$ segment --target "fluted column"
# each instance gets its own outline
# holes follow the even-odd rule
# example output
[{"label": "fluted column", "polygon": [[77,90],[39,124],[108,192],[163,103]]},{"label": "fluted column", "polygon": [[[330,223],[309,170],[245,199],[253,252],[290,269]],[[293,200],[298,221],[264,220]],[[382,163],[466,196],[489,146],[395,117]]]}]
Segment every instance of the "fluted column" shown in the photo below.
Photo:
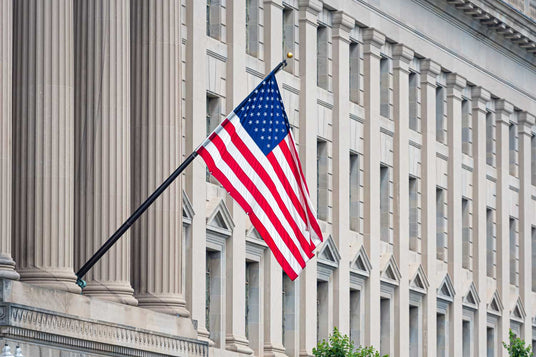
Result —
[{"label": "fluted column", "polygon": [[486,258],[486,233],[487,195],[487,183],[486,172],[487,168],[486,159],[486,105],[490,98],[490,93],[481,87],[473,87],[472,92],[472,117],[473,139],[473,158],[474,162],[473,167],[473,236],[474,248],[473,279],[478,290],[481,300],[476,315],[475,327],[476,333],[474,356],[486,356],[487,344],[487,281]]},{"label": "fluted column", "polygon": [[[316,111],[317,105],[317,67],[316,63],[317,47],[317,17],[322,8],[322,3],[318,0],[299,0],[299,26],[300,60],[299,64],[300,84],[299,129],[299,155],[307,184],[310,189],[311,200],[315,205],[317,201],[316,189],[317,181],[317,120],[310,120],[317,117]],[[300,297],[299,314],[300,318],[299,335],[299,356],[312,356],[312,348],[316,347],[317,327],[317,273],[316,258],[312,258],[308,263],[296,281],[299,285],[300,291]]]},{"label": "fluted column", "polygon": [[0,0],[0,278],[19,279],[19,274],[14,270],[15,264],[12,257],[11,247],[12,239],[12,162],[13,158],[12,135],[12,66],[13,0]]},{"label": "fluted column", "polygon": [[423,267],[429,279],[430,287],[424,298],[423,331],[428,331],[423,337],[423,356],[435,356],[437,351],[437,308],[437,295],[436,290],[439,286],[440,281],[436,275],[436,152],[436,126],[435,115],[436,97],[435,93],[436,87],[436,79],[441,69],[439,65],[430,59],[425,59],[421,64],[420,80],[421,84],[421,97],[422,143],[423,147],[422,154],[423,165],[421,175],[423,180],[422,187],[422,237]]},{"label": "fluted column", "polygon": [[365,193],[364,202],[364,243],[370,258],[372,269],[366,284],[365,295],[365,304],[368,308],[368,312],[365,317],[365,345],[374,345],[378,350],[380,346],[380,227],[378,219],[380,215],[380,204],[379,200],[380,194],[380,150],[377,149],[380,142],[380,129],[379,125],[380,115],[380,50],[385,41],[385,36],[374,28],[369,28],[364,31],[363,37],[364,43],[364,94],[365,121],[364,128],[364,188]]},{"label": "fluted column", "polygon": [[338,269],[334,271],[333,280],[334,321],[333,325],[338,327],[342,333],[350,335],[350,313],[349,309],[350,303],[350,263],[351,258],[349,246],[350,228],[349,206],[350,186],[348,173],[350,169],[349,161],[350,145],[350,124],[349,109],[350,105],[349,80],[349,34],[355,25],[355,20],[343,11],[336,11],[333,17],[333,83],[334,97],[333,120],[333,167],[339,168],[333,172],[333,197],[338,198],[333,201],[333,237],[338,247],[341,257]]},{"label": "fluted column", "polygon": [[[291,355],[291,351],[286,351],[283,345],[282,330],[282,318],[283,300],[281,292],[283,288],[282,271],[281,267],[270,250],[267,250],[264,256],[264,345],[264,357],[282,357],[284,354]],[[282,44],[282,12],[283,6],[281,0],[264,0],[264,35],[265,73],[269,73],[283,58]],[[281,85],[281,74],[285,72],[280,72],[278,81]]]},{"label": "fluted column", "polygon": [[519,178],[520,182],[519,203],[519,226],[520,278],[519,282],[520,296],[525,308],[526,315],[525,326],[522,332],[522,337],[527,341],[532,341],[533,338],[532,331],[533,306],[532,301],[532,268],[531,264],[532,260],[532,227],[534,212],[531,208],[534,207],[531,196],[532,189],[531,174],[531,147],[532,131],[535,121],[535,117],[531,114],[527,112],[521,112],[519,118],[518,128],[519,136]]},{"label": "fluted column", "polygon": [[[179,75],[180,59],[179,54],[180,2],[176,0],[135,0],[130,2],[131,10],[131,76],[132,96],[131,100],[132,134],[132,151],[133,203],[136,207],[151,194],[181,163],[181,126],[180,93],[181,79]],[[182,262],[181,245],[182,214],[181,209],[181,180],[176,180],[145,213],[135,225],[133,231],[133,267],[132,280],[139,305],[158,311],[183,316],[190,316],[181,289]]]},{"label": "fluted column", "polygon": [[462,225],[459,223],[462,222],[462,178],[459,173],[462,167],[462,149],[461,126],[462,119],[461,104],[461,91],[466,85],[465,79],[456,74],[449,74],[447,78],[447,94],[448,146],[449,152],[448,171],[448,271],[452,278],[454,287],[456,294],[450,308],[452,318],[449,324],[449,352],[457,356],[462,356],[462,326],[459,322],[459,318],[462,314],[462,302],[464,291],[464,278],[462,274]]},{"label": "fluted column", "polygon": [[[75,123],[75,153],[76,157],[75,178],[75,264],[78,268],[89,259],[132,212],[131,204],[130,77],[130,17],[128,0],[74,0],[75,22],[75,113],[77,119]],[[136,304],[130,284],[130,232],[126,232],[124,236],[112,247],[86,275],[87,286],[84,290],[84,294],[128,304]]]},{"label": "fluted column", "polygon": [[51,0],[47,1],[29,0],[16,0],[14,4],[14,94],[14,159],[16,163],[14,171],[14,225],[15,256],[21,280],[41,286],[71,291],[79,291],[73,270],[74,196],[74,92],[73,0]]},{"label": "fluted column", "polygon": [[[509,225],[511,201],[510,194],[509,153],[509,133],[510,117],[513,112],[513,105],[505,100],[498,100],[495,107],[496,111],[496,123],[497,163],[496,204],[497,244],[496,248],[497,252],[497,288],[501,299],[504,305],[497,333],[497,337],[498,341],[508,341],[508,333],[510,326],[510,270],[509,261],[510,257],[509,236]],[[503,349],[499,349],[498,357],[507,355]]]},{"label": "fluted column", "polygon": [[[394,147],[394,227],[394,253],[399,265],[400,272],[402,277],[409,277],[409,212],[408,208],[409,196],[409,165],[407,159],[409,155],[409,65],[414,55],[413,51],[402,44],[398,44],[393,49],[393,76],[394,92],[393,119],[395,124]],[[409,355],[409,319],[409,279],[403,278],[395,292],[395,331],[399,331],[395,336],[395,349],[401,357]]]}]

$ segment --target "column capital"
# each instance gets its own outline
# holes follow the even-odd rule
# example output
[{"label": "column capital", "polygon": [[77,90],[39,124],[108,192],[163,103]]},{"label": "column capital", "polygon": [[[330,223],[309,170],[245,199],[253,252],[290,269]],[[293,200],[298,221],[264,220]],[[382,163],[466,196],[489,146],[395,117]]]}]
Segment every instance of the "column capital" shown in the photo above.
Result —
[{"label": "column capital", "polygon": [[461,92],[466,85],[466,79],[458,74],[454,73],[449,73],[447,76],[447,81],[446,79],[447,87],[447,95],[449,96],[453,96],[457,98],[461,98]]},{"label": "column capital", "polygon": [[431,85],[436,85],[436,79],[437,75],[441,72],[441,65],[430,59],[426,59],[421,62],[420,72],[421,76],[421,83],[425,83]]},{"label": "column capital", "polygon": [[472,103],[472,105],[473,109],[477,109],[484,112],[486,111],[486,105],[487,103],[491,98],[490,92],[479,86],[477,87],[473,87],[471,91]]},{"label": "column capital", "polygon": [[508,124],[510,123],[510,115],[513,113],[514,109],[513,105],[502,98],[501,100],[499,100],[495,103],[496,121]]},{"label": "column capital", "polygon": [[319,14],[322,9],[322,5],[321,1],[317,0],[299,0],[298,6],[300,11],[305,11],[311,14],[312,15],[316,16]]},{"label": "column capital", "polygon": [[349,34],[351,30],[355,27],[355,21],[356,20],[343,11],[337,11],[333,13],[333,37],[338,37],[342,40],[349,42]]},{"label": "column capital", "polygon": [[363,33],[363,40],[365,45],[364,50],[364,54],[372,54],[378,57],[380,56],[380,50],[381,46],[385,44],[385,35],[377,30],[373,28],[366,28]]},{"label": "column capital", "polygon": [[535,122],[535,116],[525,111],[524,111],[520,113],[519,118],[519,127],[518,129],[520,134],[525,134],[529,136],[532,136],[532,127],[534,126]]},{"label": "column capital", "polygon": [[403,44],[396,44],[393,48],[393,66],[395,69],[399,69],[403,70],[407,72],[409,71],[409,64],[414,56],[414,51],[409,48]]}]

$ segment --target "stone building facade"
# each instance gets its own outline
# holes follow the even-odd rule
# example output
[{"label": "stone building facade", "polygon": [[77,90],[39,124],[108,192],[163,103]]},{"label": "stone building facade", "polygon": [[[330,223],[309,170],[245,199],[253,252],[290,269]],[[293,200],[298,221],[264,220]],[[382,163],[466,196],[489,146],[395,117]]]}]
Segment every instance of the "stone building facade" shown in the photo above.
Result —
[{"label": "stone building facade", "polygon": [[[502,344],[510,330],[536,345],[536,2],[532,0],[206,0],[0,0],[0,335],[3,341],[20,344],[26,356],[311,356],[313,346],[337,327],[357,344],[373,345],[390,356],[506,356]],[[196,159],[186,171],[87,275],[88,285],[81,295],[73,274],[131,213],[290,50],[295,56],[277,77],[325,241],[296,282],[287,278],[240,208]]]}]

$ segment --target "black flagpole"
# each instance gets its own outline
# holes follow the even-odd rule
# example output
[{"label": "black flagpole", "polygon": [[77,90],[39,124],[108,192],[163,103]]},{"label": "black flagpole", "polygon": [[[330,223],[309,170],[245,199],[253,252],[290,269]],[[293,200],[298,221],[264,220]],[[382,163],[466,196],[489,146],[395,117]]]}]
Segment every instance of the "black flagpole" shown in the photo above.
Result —
[{"label": "black flagpole", "polygon": [[[96,263],[121,237],[151,205],[184,170],[195,158],[198,154],[197,149],[191,153],[171,175],[145,200],[136,210],[117,230],[81,268],[76,272],[77,279],[76,283],[83,289],[87,284],[82,278]],[[287,65],[286,60],[283,60],[265,78],[277,72]],[[287,57],[292,59],[292,53],[288,53]]]}]

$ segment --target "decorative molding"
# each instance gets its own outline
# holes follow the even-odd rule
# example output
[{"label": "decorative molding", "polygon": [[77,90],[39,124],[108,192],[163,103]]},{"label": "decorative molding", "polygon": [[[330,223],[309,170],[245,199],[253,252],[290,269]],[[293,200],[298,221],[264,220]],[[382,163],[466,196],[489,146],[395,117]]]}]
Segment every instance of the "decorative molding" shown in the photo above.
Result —
[{"label": "decorative molding", "polygon": [[207,229],[213,231],[220,233],[224,235],[230,236],[235,226],[230,213],[223,199],[213,199],[215,200],[208,201],[206,207],[206,212],[210,212],[206,219],[207,225]]},{"label": "decorative molding", "polygon": [[526,316],[526,312],[520,297],[516,298],[518,299],[515,299],[510,311],[510,319],[514,321],[516,321],[520,323],[523,323]]},{"label": "decorative molding", "polygon": [[104,353],[114,355],[123,355],[144,357],[179,356],[208,356],[208,343],[206,342],[122,325],[99,321],[83,319],[79,317],[11,303],[4,304],[0,305],[0,315],[1,337],[25,340],[60,347],[95,353]]},{"label": "decorative molding", "polygon": [[350,274],[360,276],[364,278],[368,278],[372,269],[372,265],[368,256],[365,249],[364,245],[361,246],[356,255],[350,264]]},{"label": "decorative molding", "polygon": [[502,301],[499,294],[497,290],[496,289],[489,300],[489,302],[487,305],[487,309],[488,313],[498,316],[501,316],[502,312],[504,308]]},{"label": "decorative molding", "polygon": [[477,291],[475,284],[471,282],[466,290],[467,292],[465,295],[463,299],[463,306],[473,310],[477,310],[480,302],[480,298]]},{"label": "decorative molding", "polygon": [[437,298],[438,300],[442,300],[448,302],[452,302],[454,298],[455,294],[455,292],[453,284],[451,279],[448,273],[447,273],[440,284],[437,290]]},{"label": "decorative molding", "polygon": [[409,272],[410,280],[409,278],[410,284],[410,290],[417,293],[425,295],[430,285],[423,268],[421,264],[414,264],[410,266]]},{"label": "decorative molding", "polygon": [[390,253],[387,253],[381,256],[380,263],[380,281],[391,285],[398,286],[402,277],[396,261],[394,255]]},{"label": "decorative molding", "polygon": [[338,268],[341,257],[335,244],[330,234],[329,236],[324,242],[317,254],[317,274],[319,280],[327,281],[331,275],[333,271]]},{"label": "decorative molding", "polygon": [[195,214],[195,213],[191,204],[191,202],[186,192],[183,189],[182,196],[182,211],[183,223],[186,224],[190,225]]}]

